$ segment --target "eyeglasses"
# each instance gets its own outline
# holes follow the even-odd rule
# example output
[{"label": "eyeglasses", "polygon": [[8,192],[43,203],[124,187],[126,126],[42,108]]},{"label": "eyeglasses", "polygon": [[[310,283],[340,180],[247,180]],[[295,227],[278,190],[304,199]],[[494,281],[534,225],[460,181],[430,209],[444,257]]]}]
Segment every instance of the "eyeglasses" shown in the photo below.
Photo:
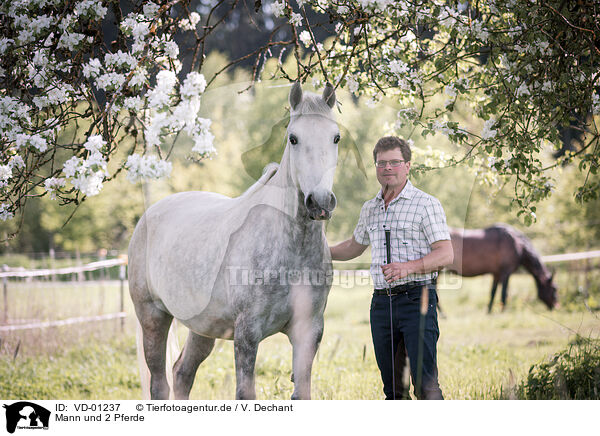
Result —
[{"label": "eyeglasses", "polygon": [[377,168],[384,168],[389,164],[393,167],[399,167],[402,163],[407,161],[401,160],[391,160],[387,161],[383,160],[376,161],[376,163],[375,164]]}]

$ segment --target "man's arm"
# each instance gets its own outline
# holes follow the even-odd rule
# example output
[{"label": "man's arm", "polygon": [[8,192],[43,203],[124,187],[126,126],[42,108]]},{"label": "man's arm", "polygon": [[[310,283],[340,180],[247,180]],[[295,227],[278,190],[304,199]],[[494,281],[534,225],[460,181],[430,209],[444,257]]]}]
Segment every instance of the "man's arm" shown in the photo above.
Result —
[{"label": "man's arm", "polygon": [[335,245],[330,247],[331,254],[332,260],[339,260],[343,261],[352,259],[357,257],[363,253],[368,246],[368,245],[359,244],[355,239],[353,235],[351,238],[347,240]]},{"label": "man's arm", "polygon": [[400,279],[410,274],[422,274],[439,270],[453,262],[453,250],[451,240],[442,240],[434,242],[431,246],[432,251],[421,259],[405,262],[396,262],[382,266],[383,273],[387,282],[392,282]]}]

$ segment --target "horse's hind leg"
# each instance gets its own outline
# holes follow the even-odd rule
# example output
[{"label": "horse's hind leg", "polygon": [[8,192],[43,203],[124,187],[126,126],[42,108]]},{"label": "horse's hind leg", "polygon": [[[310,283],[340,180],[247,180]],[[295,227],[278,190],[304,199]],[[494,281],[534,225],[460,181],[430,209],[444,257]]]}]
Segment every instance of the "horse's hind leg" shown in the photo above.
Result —
[{"label": "horse's hind leg", "polygon": [[491,313],[492,309],[492,307],[496,292],[498,284],[498,280],[495,276],[494,278],[493,283],[491,290],[491,296],[490,301],[488,307],[488,313]]},{"label": "horse's hind leg", "polygon": [[169,387],[166,376],[166,347],[169,328],[173,319],[171,315],[157,308],[150,302],[137,312],[142,328],[144,353],[147,365],[151,375],[150,389],[151,399],[169,399]]},{"label": "horse's hind leg", "polygon": [[215,339],[198,335],[190,330],[186,343],[182,352],[174,366],[173,371],[174,375],[173,379],[175,399],[188,399],[194,380],[197,369],[202,362],[208,357],[214,347]]}]

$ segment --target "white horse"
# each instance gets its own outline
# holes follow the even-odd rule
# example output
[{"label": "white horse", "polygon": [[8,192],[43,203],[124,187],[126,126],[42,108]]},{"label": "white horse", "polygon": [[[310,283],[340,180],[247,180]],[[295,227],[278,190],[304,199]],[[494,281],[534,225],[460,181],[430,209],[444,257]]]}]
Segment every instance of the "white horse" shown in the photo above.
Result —
[{"label": "white horse", "polygon": [[129,288],[143,335],[143,351],[150,374],[151,399],[168,399],[170,390],[166,375],[166,352],[169,327],[174,317],[190,329],[189,335],[182,352],[173,367],[173,392],[176,399],[188,399],[198,366],[211,352],[216,338],[234,339],[237,399],[256,399],[254,373],[258,345],[263,339],[278,332],[286,333],[293,347],[293,399],[309,399],[312,363],[323,333],[323,316],[332,276],[331,259],[324,232],[323,220],[329,219],[337,203],[332,188],[338,153],[339,130],[331,112],[336,100],[334,89],[328,84],[321,96],[304,93],[297,82],[289,94],[290,120],[287,130],[287,144],[280,165],[271,164],[266,167],[262,177],[240,197],[232,198],[210,192],[187,192],[171,195],[150,207],[137,224],[129,246]]}]

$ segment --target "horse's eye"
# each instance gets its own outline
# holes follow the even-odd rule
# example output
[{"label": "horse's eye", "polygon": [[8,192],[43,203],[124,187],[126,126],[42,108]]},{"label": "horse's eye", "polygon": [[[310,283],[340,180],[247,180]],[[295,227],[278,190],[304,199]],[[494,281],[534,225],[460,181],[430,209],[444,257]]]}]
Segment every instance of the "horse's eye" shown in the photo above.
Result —
[{"label": "horse's eye", "polygon": [[292,145],[296,145],[298,142],[298,140],[296,136],[292,134],[292,135],[289,136],[289,140]]},{"label": "horse's eye", "polygon": [[334,143],[337,144],[340,140],[340,136],[339,134],[335,136],[334,139]]}]

